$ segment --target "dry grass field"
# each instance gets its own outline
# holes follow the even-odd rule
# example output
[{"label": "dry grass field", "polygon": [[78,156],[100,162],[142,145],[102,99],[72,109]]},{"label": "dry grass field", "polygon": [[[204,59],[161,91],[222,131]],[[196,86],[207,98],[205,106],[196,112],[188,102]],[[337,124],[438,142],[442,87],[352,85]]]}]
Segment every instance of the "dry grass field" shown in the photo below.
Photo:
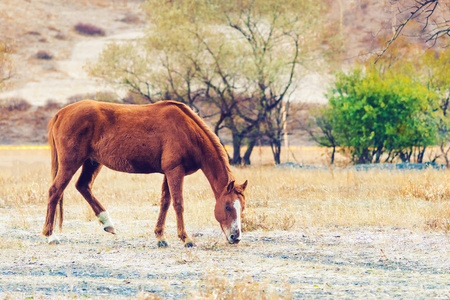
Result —
[{"label": "dry grass field", "polygon": [[[153,232],[157,217],[162,175],[134,175],[119,173],[104,168],[94,184],[94,193],[109,211],[119,233],[115,236],[104,232],[87,204],[71,183],[65,193],[65,220],[59,245],[48,245],[41,234],[50,182],[49,150],[0,150],[0,299],[130,298],[149,299],[169,298],[220,299],[363,298],[450,298],[450,192],[448,171],[378,171],[358,172],[342,168],[315,170],[276,168],[271,165],[270,149],[255,149],[252,167],[233,169],[239,183],[248,178],[247,201],[243,224],[245,230],[241,244],[228,246],[213,215],[214,197],[206,179],[200,171],[186,178],[184,191],[186,229],[195,239],[196,247],[186,250],[176,238],[175,214],[171,207],[166,224],[169,248],[158,250]],[[326,164],[327,157],[317,148],[292,149],[296,161],[307,164]]]}]

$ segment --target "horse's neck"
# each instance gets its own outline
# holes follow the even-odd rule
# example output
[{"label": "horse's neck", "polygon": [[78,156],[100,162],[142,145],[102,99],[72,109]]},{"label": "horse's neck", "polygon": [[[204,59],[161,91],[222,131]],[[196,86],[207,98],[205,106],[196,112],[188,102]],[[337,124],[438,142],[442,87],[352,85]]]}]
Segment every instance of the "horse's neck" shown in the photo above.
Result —
[{"label": "horse's neck", "polygon": [[203,172],[207,178],[215,195],[216,199],[220,196],[223,191],[227,186],[230,180],[232,175],[227,171],[227,167],[224,164],[220,159],[216,159],[208,158],[202,164],[201,168]]}]

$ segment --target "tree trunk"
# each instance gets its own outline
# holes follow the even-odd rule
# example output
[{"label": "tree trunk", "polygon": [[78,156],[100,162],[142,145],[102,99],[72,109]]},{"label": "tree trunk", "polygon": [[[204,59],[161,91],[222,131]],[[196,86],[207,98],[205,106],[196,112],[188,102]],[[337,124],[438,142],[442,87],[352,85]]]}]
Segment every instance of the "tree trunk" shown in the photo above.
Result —
[{"label": "tree trunk", "polygon": [[366,149],[363,149],[361,154],[357,157],[357,161],[355,162],[358,164],[364,164],[371,163],[372,161],[372,156],[369,149],[365,148]]},{"label": "tree trunk", "polygon": [[402,162],[407,162],[407,155],[405,153],[401,152],[399,154],[399,158],[400,158]]},{"label": "tree trunk", "polygon": [[425,153],[426,147],[425,145],[421,151],[419,146],[419,148],[418,152],[417,163],[423,163],[423,158]]},{"label": "tree trunk", "polygon": [[411,146],[408,152],[408,150],[402,151],[399,152],[399,158],[400,158],[402,162],[411,162],[411,158],[413,151],[412,147]]},{"label": "tree trunk", "polygon": [[446,163],[446,167],[449,168],[449,160],[448,155],[447,157],[450,148],[448,148],[446,152],[444,149],[444,145],[443,142],[440,146],[441,152],[442,153]]},{"label": "tree trunk", "polygon": [[233,156],[230,162],[230,164],[235,165],[240,165],[242,161],[242,156],[241,158],[240,152],[242,140],[239,134],[235,133],[232,133],[233,145]]},{"label": "tree trunk", "polygon": [[256,143],[256,139],[252,138],[248,140],[247,149],[245,153],[243,158],[244,162],[244,165],[249,165],[251,164],[250,157],[253,149]]},{"label": "tree trunk", "polygon": [[335,158],[336,146],[333,146],[332,149],[333,149],[331,155],[331,159],[330,164],[333,165],[334,163]]},{"label": "tree trunk", "polygon": [[380,158],[383,152],[383,146],[379,146],[378,148],[377,146],[377,149],[375,153],[375,163],[380,163]]},{"label": "tree trunk", "polygon": [[269,143],[271,143],[271,147],[273,154],[275,164],[278,165],[280,164],[281,150],[281,141],[279,140],[273,140]]}]

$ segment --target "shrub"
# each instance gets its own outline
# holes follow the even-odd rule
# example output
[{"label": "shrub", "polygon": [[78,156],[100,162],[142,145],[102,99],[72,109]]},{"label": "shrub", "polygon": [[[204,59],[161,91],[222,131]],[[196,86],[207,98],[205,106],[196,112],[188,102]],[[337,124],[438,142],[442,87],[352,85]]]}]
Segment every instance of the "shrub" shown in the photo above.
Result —
[{"label": "shrub", "polygon": [[103,91],[101,92],[82,94],[77,94],[67,98],[66,105],[72,104],[83,100],[87,99],[104,102],[117,103],[123,103],[119,99],[116,93],[107,91]]},{"label": "shrub", "polygon": [[148,99],[149,98],[144,97],[143,95],[131,92],[128,92],[126,96],[122,99],[122,102],[128,104],[146,104],[150,103]]},{"label": "shrub", "polygon": [[128,12],[129,13],[126,13],[124,17],[119,21],[130,24],[136,24],[140,23],[140,19],[139,18],[136,14]]},{"label": "shrub", "polygon": [[55,36],[56,39],[61,40],[65,40],[68,38],[62,33],[58,32]]},{"label": "shrub", "polygon": [[40,36],[41,34],[41,33],[36,31],[28,31],[25,33],[29,35]]},{"label": "shrub", "polygon": [[41,50],[36,53],[36,58],[38,59],[49,60],[53,59],[53,55],[48,52],[44,50]]},{"label": "shrub", "polygon": [[30,108],[32,106],[25,99],[21,98],[17,98],[13,97],[13,98],[4,99],[0,99],[0,111],[12,112],[13,111],[24,111]]},{"label": "shrub", "polygon": [[81,94],[77,94],[72,96],[71,96],[67,98],[66,103],[66,105],[69,105],[80,101],[86,99],[85,97],[86,96]]},{"label": "shrub", "polygon": [[75,31],[76,31],[80,34],[92,36],[105,36],[105,34],[104,30],[94,25],[87,23],[79,23],[74,27]]},{"label": "shrub", "polygon": [[91,95],[90,99],[97,101],[115,103],[121,103],[116,93],[107,91],[104,91],[100,92],[96,92],[92,97]]},{"label": "shrub", "polygon": [[435,95],[424,86],[403,75],[394,75],[388,74],[383,77],[373,70],[364,75],[360,69],[356,69],[348,75],[340,72],[337,76],[335,85],[328,95],[329,101],[329,106],[323,115],[332,128],[338,145],[350,149],[354,163],[363,163],[380,162],[380,158],[383,153],[389,153],[388,159],[392,159],[397,156],[404,161],[410,161],[414,147],[421,147],[420,151],[424,152],[425,148],[436,143],[436,123],[435,113],[437,106]]},{"label": "shrub", "polygon": [[48,99],[43,107],[46,110],[56,110],[61,108],[61,104],[57,102],[58,101],[52,99]]}]

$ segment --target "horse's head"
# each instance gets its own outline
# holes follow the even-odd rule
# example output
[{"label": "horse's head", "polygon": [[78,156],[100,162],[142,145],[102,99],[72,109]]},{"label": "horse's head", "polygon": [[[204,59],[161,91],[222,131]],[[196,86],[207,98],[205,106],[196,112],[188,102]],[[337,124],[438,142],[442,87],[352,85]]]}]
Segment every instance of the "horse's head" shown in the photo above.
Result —
[{"label": "horse's head", "polygon": [[233,181],[228,184],[227,188],[216,202],[215,213],[216,220],[219,222],[228,242],[231,244],[239,243],[241,236],[241,219],[242,213],[245,207],[245,199],[244,192],[247,185],[247,180],[241,185],[237,184]]}]

